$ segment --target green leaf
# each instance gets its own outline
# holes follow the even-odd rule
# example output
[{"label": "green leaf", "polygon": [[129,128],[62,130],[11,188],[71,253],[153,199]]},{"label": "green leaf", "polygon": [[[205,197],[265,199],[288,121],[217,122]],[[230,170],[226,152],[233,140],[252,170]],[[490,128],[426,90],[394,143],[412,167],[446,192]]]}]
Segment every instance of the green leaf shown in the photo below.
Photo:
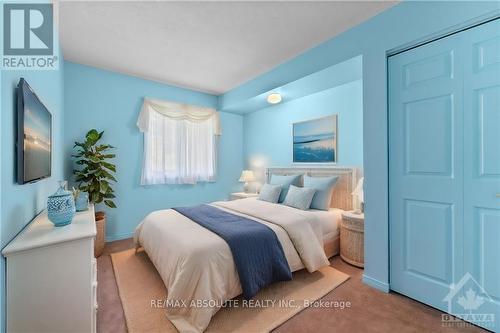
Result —
[{"label": "green leaf", "polygon": [[97,192],[93,192],[91,188],[89,188],[90,197],[90,201],[93,203],[97,203],[98,198],[98,194]]},{"label": "green leaf", "polygon": [[101,152],[115,147],[112,146],[107,144],[105,145],[100,145],[96,147],[96,151],[99,152]]},{"label": "green leaf", "polygon": [[87,132],[86,137],[88,139],[95,140],[99,137],[99,133],[96,129],[92,129]]},{"label": "green leaf", "polygon": [[104,170],[102,170],[103,176],[108,179],[112,180],[116,182],[117,181],[115,177],[111,174]]},{"label": "green leaf", "polygon": [[105,181],[101,180],[100,183],[100,191],[103,195],[104,194],[108,191],[109,187],[109,183]]},{"label": "green leaf", "polygon": [[108,207],[112,208],[116,208],[116,206],[113,201],[109,200],[104,200],[104,202]]},{"label": "green leaf", "polygon": [[89,131],[86,136],[87,142],[86,140],[86,145],[91,146],[95,145],[102,135],[94,129],[93,129]]},{"label": "green leaf", "polygon": [[75,179],[76,183],[77,182],[85,181],[86,180],[86,176],[81,174],[77,174],[76,178]]},{"label": "green leaf", "polygon": [[114,172],[116,172],[116,166],[113,164],[106,162],[103,161],[101,164],[106,168]]}]

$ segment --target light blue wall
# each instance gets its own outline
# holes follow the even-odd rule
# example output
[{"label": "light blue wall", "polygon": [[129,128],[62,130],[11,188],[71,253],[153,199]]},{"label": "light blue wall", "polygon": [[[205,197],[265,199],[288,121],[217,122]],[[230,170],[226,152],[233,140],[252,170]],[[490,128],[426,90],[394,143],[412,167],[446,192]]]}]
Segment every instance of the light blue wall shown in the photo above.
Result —
[{"label": "light blue wall", "polygon": [[386,65],[388,51],[398,48],[415,44],[485,19],[500,14],[500,1],[482,2],[477,1],[463,2],[429,2],[425,1],[411,2],[407,1],[400,4],[283,64],[263,75],[223,95],[220,100],[221,108],[241,103],[273,88],[282,85],[358,55],[363,55],[363,139],[364,145],[363,154],[365,182],[366,217],[365,226],[365,282],[384,290],[389,289],[388,192],[387,90]]},{"label": "light blue wall", "polygon": [[[4,322],[5,324],[4,315],[4,310],[5,306],[4,302],[5,298],[5,291],[6,287],[5,280],[5,265],[3,256],[0,256],[0,332],[4,332]],[[0,241],[1,243],[2,230],[1,232],[2,226],[2,196],[1,186],[2,182],[2,164],[3,164],[0,160]],[[0,70],[0,105],[2,108],[0,111],[4,108],[2,103],[3,99],[2,95],[3,93],[2,87],[2,83],[3,71]],[[2,118],[0,114],[0,156],[3,160],[2,137]]]},{"label": "light blue wall", "polygon": [[246,165],[257,171],[258,176],[262,182],[265,167],[276,166],[292,166],[292,123],[301,121],[318,118],[338,113],[338,165],[363,166],[363,132],[362,81],[358,80],[340,86],[329,89],[284,103],[262,109],[255,112],[246,114],[244,120],[244,148]]},{"label": "light blue wall", "polygon": [[[2,71],[1,80],[1,142],[1,242],[2,248],[30,221],[46,206],[47,197],[57,190],[59,180],[63,179],[63,113],[63,67],[61,63],[58,71]],[[52,114],[52,138],[53,142],[52,154],[52,177],[31,184],[19,185],[16,182],[16,151],[15,147],[16,137],[16,102],[15,89],[21,77],[24,77]],[[2,328],[4,328],[5,318],[5,297],[4,288],[5,261],[2,256],[0,272],[2,281],[1,301],[2,305]]]},{"label": "light blue wall", "polygon": [[[362,56],[358,56],[326,68],[280,86],[274,86],[270,89],[254,97],[239,101],[233,104],[224,103],[224,111],[240,114],[245,114],[269,107],[269,103],[267,102],[267,98],[270,93],[279,93],[282,97],[284,103],[307,96],[345,84],[362,78]],[[223,95],[219,98],[219,102],[227,102]]]},{"label": "light blue wall", "polygon": [[160,185],[144,187],[139,185],[142,165],[143,136],[135,125],[145,96],[217,108],[217,96],[192,91],[68,62],[65,62],[65,141],[66,175],[71,175],[72,164],[70,158],[74,140],[81,140],[89,129],[93,128],[106,131],[102,140],[117,147],[116,152],[117,176],[118,182],[115,186],[117,209],[107,209],[107,236],[108,240],[130,237],[137,224],[151,211],[176,206],[185,206],[227,198],[230,192],[240,189],[241,185],[237,181],[243,167],[242,142],[243,124],[242,116],[228,113],[221,113],[222,133],[219,143],[218,176],[216,183],[200,183],[196,185]]}]

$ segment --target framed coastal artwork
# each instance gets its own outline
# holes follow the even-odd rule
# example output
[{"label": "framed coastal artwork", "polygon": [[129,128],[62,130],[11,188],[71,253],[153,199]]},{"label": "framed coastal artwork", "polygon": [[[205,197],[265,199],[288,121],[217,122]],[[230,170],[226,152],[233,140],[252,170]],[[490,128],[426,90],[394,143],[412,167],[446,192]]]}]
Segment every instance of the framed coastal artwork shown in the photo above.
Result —
[{"label": "framed coastal artwork", "polygon": [[293,126],[293,163],[337,163],[338,120],[338,115],[333,115],[316,119],[294,123]]}]

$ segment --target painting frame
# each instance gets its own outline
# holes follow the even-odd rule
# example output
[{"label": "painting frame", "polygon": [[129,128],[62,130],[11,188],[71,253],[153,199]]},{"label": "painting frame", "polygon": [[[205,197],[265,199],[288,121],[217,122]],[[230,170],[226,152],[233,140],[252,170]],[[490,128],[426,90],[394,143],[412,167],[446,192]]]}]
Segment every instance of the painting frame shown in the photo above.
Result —
[{"label": "painting frame", "polygon": [[[338,113],[321,117],[309,119],[292,123],[291,129],[292,139],[292,163],[302,165],[306,164],[321,165],[334,165],[338,163]],[[311,149],[318,149],[311,146],[317,145],[322,141],[323,141],[322,146],[328,145],[320,151],[319,150],[321,156],[314,156],[314,154],[301,154],[297,146],[308,144],[312,147],[304,147],[310,150]],[[311,138],[311,141],[301,142],[297,139],[301,137],[301,129],[303,131],[306,127],[308,132],[313,131],[313,133],[306,135]],[[325,121],[327,122],[331,120],[330,132],[324,133],[319,133],[325,130]],[[316,133],[314,132],[314,127],[318,127]],[[324,141],[332,140],[331,144]],[[331,139],[328,137],[331,135]]]}]

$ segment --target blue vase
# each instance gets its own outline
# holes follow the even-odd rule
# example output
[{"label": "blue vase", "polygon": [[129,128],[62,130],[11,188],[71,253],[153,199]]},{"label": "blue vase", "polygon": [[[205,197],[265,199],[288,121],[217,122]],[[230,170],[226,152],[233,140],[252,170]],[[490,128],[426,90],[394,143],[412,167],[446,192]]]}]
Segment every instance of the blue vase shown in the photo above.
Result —
[{"label": "blue vase", "polygon": [[75,214],[75,204],[72,193],[66,189],[66,181],[60,181],[60,188],[53,195],[49,196],[47,203],[47,207],[48,217],[51,222],[53,222],[56,227],[64,226],[70,224]]},{"label": "blue vase", "polygon": [[88,209],[89,197],[87,192],[80,192],[75,200],[76,211],[80,212]]}]

